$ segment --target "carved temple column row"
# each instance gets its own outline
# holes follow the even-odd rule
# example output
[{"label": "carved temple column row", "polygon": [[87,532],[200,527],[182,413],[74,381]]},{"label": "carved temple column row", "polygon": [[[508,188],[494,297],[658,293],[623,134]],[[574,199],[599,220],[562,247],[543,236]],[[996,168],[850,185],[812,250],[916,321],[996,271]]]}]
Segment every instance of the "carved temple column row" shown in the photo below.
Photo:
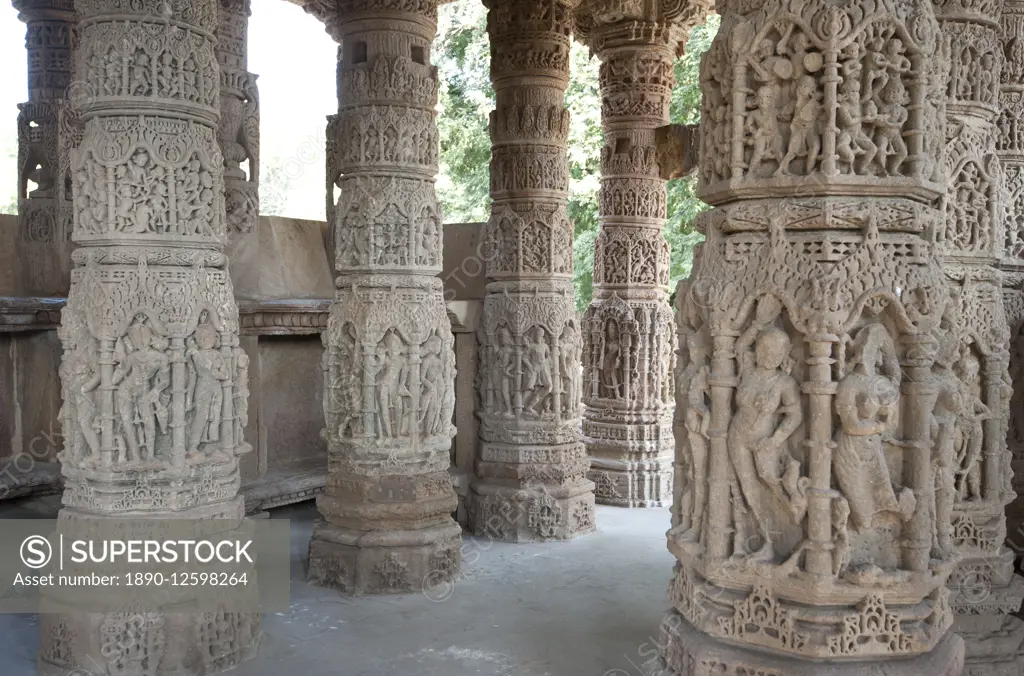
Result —
[{"label": "carved temple column row", "polygon": [[438,74],[429,57],[436,30],[436,1],[343,0],[319,12],[342,47],[339,53],[339,100],[335,157],[341,196],[332,212],[338,289],[324,337],[324,408],[328,446],[328,476],[325,494],[317,500],[323,520],[315,528],[310,547],[310,580],[351,594],[411,591],[451,580],[459,569],[461,530],[450,516],[458,503],[448,475],[453,427],[455,362],[452,335],[440,281],[442,221],[434,186],[438,160],[436,117]]},{"label": "carved temple column row", "polygon": [[480,444],[470,517],[476,533],[509,540],[567,539],[594,530],[594,484],[586,478],[589,462],[580,436],[582,336],[573,298],[573,226],[566,213],[569,178],[566,151],[570,119],[563,100],[569,77],[572,6],[565,0],[489,1],[488,29],[491,43],[491,75],[497,103],[489,124],[492,142],[491,180],[492,212],[486,231],[486,273],[489,281],[480,336]]},{"label": "carved temple column row", "polygon": [[684,47],[688,30],[707,13],[706,3],[653,3],[632,14],[609,10],[606,2],[583,2],[576,10],[576,31],[601,61],[600,79],[604,143],[601,159],[600,231],[595,246],[594,299],[583,320],[584,411],[583,436],[591,462],[590,478],[594,481],[598,502],[626,507],[659,506],[671,503],[673,489],[674,329],[668,299],[671,251],[662,231],[667,215],[667,193],[658,155],[656,129],[668,124],[676,56]]},{"label": "carved temple column row", "polygon": [[14,5],[27,28],[26,37],[29,101],[18,105],[18,183],[19,255],[24,259],[19,282],[27,295],[65,295],[69,285],[72,224],[72,183],[70,177],[70,153],[82,132],[76,118],[76,106],[87,103],[93,94],[86,86],[73,86],[73,58],[76,18],[73,0],[15,0]]},{"label": "carved temple column row", "polygon": [[[1001,71],[1004,63],[1001,17],[1003,0],[977,4],[951,0],[936,3],[937,18],[948,45],[951,68],[947,86],[946,162],[948,187],[945,202],[945,226],[939,230],[940,249],[952,299],[940,327],[943,332],[939,361],[951,373],[950,382],[959,386],[959,411],[941,403],[956,417],[947,435],[940,434],[935,441],[938,458],[953,462],[940,476],[939,495],[952,494],[952,540],[961,561],[948,584],[956,620],[954,630],[966,640],[966,675],[1020,672],[1024,667],[1024,622],[1012,616],[1024,603],[1024,580],[1014,573],[1014,553],[1005,547],[1007,506],[1013,501],[1011,465],[1007,437],[1012,389],[1009,372],[1009,329],[1002,296],[1002,276],[997,267],[1005,247],[1003,176],[998,152]],[[996,633],[1005,637],[1000,642],[990,640]]]},{"label": "carved temple column row", "polygon": [[954,539],[955,471],[964,388],[949,357],[947,319],[958,311],[943,270],[937,233],[943,228],[945,95],[949,66],[930,1],[817,3],[783,0],[777,3],[721,3],[722,27],[701,65],[703,105],[698,195],[715,208],[699,218],[705,235],[691,279],[680,284],[676,301],[680,359],[676,395],[689,434],[676,436],[677,462],[689,469],[669,534],[669,547],[678,560],[655,667],[683,676],[717,673],[819,674],[824,660],[833,675],[863,674],[883,660],[888,673],[954,676],[963,668],[963,642],[950,631],[954,619],[947,582],[959,555]]},{"label": "carved temple column row", "polygon": [[[239,346],[238,313],[222,248],[226,233],[223,182],[223,158],[217,142],[220,78],[215,50],[218,15],[216,0],[156,1],[93,0],[77,3],[80,39],[75,66],[79,85],[91,94],[79,101],[84,136],[69,160],[73,202],[74,271],[59,333],[64,348],[61,366],[63,449],[59,455],[65,480],[62,519],[242,519],[245,510],[239,492],[239,456],[251,448],[243,440],[248,390],[247,358]],[[181,605],[182,613],[147,613],[142,624],[132,612],[100,614],[73,609],[42,616],[39,674],[63,675],[83,667],[119,673],[134,664],[149,664],[147,674],[210,674],[254,655],[259,635],[259,615],[229,612],[196,618]],[[217,640],[228,632],[236,638],[228,645]]]}]

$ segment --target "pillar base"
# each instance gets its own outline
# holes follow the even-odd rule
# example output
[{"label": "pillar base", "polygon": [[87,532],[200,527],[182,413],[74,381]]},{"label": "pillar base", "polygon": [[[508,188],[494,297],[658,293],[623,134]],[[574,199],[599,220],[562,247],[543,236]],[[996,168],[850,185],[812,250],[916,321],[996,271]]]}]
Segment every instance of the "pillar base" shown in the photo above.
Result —
[{"label": "pillar base", "polygon": [[60,613],[40,615],[40,649],[36,676],[59,676],[100,674],[145,674],[149,676],[211,676],[233,668],[256,656],[261,636],[261,615],[253,613],[226,612],[193,614],[149,613]]},{"label": "pillar base", "polygon": [[642,508],[669,507],[673,502],[673,483],[674,475],[671,459],[637,462],[624,462],[606,461],[592,458],[588,478],[595,483],[595,498],[597,504],[629,508]]},{"label": "pillar base", "polygon": [[646,663],[644,669],[645,676],[738,676],[742,675],[777,676],[960,676],[964,665],[964,644],[962,639],[951,632],[929,654],[907,659],[884,659],[828,663],[775,655],[721,642],[695,629],[676,610],[670,610],[663,619],[659,633],[660,656]]},{"label": "pillar base", "polygon": [[357,531],[321,521],[315,526],[310,544],[308,579],[311,584],[329,588],[352,595],[420,592],[451,582],[459,573],[462,529],[453,521],[420,530],[392,531]]},{"label": "pillar base", "polygon": [[477,483],[472,486],[470,518],[471,528],[475,535],[511,542],[531,542],[553,540],[569,540],[596,531],[594,512],[595,505],[594,484],[588,480],[566,486],[529,488],[525,489]]}]

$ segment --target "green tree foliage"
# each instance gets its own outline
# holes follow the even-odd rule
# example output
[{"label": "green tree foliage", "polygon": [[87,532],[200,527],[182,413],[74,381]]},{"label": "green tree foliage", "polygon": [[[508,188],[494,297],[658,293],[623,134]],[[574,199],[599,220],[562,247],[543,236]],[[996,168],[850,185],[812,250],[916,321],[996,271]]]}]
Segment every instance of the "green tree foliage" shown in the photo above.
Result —
[{"label": "green tree foliage", "polygon": [[[486,11],[480,3],[463,0],[441,6],[434,60],[440,71],[440,174],[437,189],[447,222],[486,222],[490,209],[489,184],[490,145],[488,119],[495,102],[489,76],[489,42],[486,30]],[[598,79],[599,63],[584,46],[575,43],[571,54],[571,77],[565,98],[572,121],[568,150],[570,185],[568,214],[574,225],[575,288],[577,309],[584,311],[592,298],[594,244],[598,233],[598,198],[600,186],[600,155],[603,139],[600,116],[601,105]],[[702,237],[692,229],[695,218],[706,206],[695,197],[693,177],[669,182],[668,191],[669,217],[665,232],[672,250],[672,284],[690,274],[694,247]],[[699,121],[701,101],[698,72],[701,55],[708,50],[718,28],[718,16],[712,16],[707,23],[693,30],[684,56],[678,58],[675,69],[677,84],[672,96],[671,121],[690,125]]]}]

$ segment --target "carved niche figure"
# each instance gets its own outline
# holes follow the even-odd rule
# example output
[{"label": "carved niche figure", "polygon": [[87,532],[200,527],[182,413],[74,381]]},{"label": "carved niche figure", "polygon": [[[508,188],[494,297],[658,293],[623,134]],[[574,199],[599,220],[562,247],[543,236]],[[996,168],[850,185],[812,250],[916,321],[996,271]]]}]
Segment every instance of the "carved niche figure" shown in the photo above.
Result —
[{"label": "carved niche figure", "polygon": [[507,326],[502,325],[497,328],[495,344],[493,348],[494,364],[489,371],[490,385],[498,400],[496,414],[510,418],[514,416],[514,402],[512,394],[516,376],[516,367],[515,344],[511,333]]},{"label": "carved niche figure", "polygon": [[570,326],[566,326],[562,333],[559,343],[559,375],[561,380],[562,400],[562,412],[564,416],[572,417],[577,414],[577,410],[580,400],[582,385],[582,370],[580,366],[580,356],[582,348],[577,332]]},{"label": "carved niche figure", "polygon": [[406,368],[403,341],[395,331],[389,331],[378,347],[377,360],[380,369],[376,375],[377,419],[377,434],[379,439],[393,438],[400,435],[403,418],[402,402],[403,372]]},{"label": "carved niche figure", "polygon": [[222,383],[230,379],[231,375],[224,356],[218,349],[219,338],[216,328],[209,324],[201,324],[195,329],[194,344],[185,354],[191,361],[192,367],[189,372],[186,401],[186,408],[193,412],[192,422],[189,429],[188,452],[195,458],[201,458],[199,447],[202,442],[219,440],[220,436],[221,408],[223,395]]},{"label": "carved niche figure", "polygon": [[163,398],[164,392],[170,384],[170,363],[166,351],[168,346],[166,338],[155,335],[149,325],[138,320],[128,328],[127,339],[118,340],[114,358],[117,365],[112,375],[112,384],[116,386],[116,401],[121,423],[121,433],[126,449],[126,456],[121,460],[138,462],[156,460],[156,426],[159,421],[161,433],[166,434],[168,421],[168,408]]},{"label": "carved niche figure", "polygon": [[601,397],[612,399],[621,399],[624,395],[623,368],[623,359],[618,322],[614,319],[608,319],[605,325],[601,344],[600,365]]},{"label": "carved niche figure", "polygon": [[839,383],[835,406],[841,424],[836,436],[836,449],[833,462],[837,484],[848,504],[854,530],[864,532],[873,528],[875,516],[880,513],[896,513],[904,522],[913,515],[917,502],[914,493],[908,488],[894,489],[884,451],[883,438],[895,429],[899,400],[900,370],[891,338],[883,325],[874,324],[861,329],[853,343],[847,364],[848,371]]},{"label": "carved niche figure", "polygon": [[[96,407],[93,394],[102,382],[101,375],[95,365],[99,363],[91,340],[88,349],[80,349],[67,352],[67,361],[62,366],[65,372],[61,379],[68,384],[69,400],[73,403],[77,427],[76,431],[81,433],[86,443],[82,451],[88,451],[89,456],[72,458],[73,462],[96,457],[100,447],[100,442],[95,424],[96,414]],[[78,449],[77,444],[71,444],[69,448]]]},{"label": "carved niche figure", "polygon": [[956,485],[957,499],[961,501],[979,501],[983,499],[982,488],[982,473],[981,460],[984,436],[983,421],[992,417],[989,407],[984,404],[981,398],[980,362],[970,348],[965,346],[962,355],[955,365],[954,371],[961,384],[961,395],[964,405],[964,412],[957,417],[954,445],[955,449]]},{"label": "carved niche figure", "polygon": [[707,465],[710,437],[711,414],[710,409],[709,360],[711,353],[710,337],[704,326],[700,330],[689,332],[686,338],[688,363],[679,378],[679,386],[687,398],[688,406],[685,411],[686,443],[678,444],[683,452],[687,482],[681,500],[681,511],[685,524],[690,524],[681,537],[696,541],[700,536],[707,499]]},{"label": "carved niche figure", "polygon": [[523,360],[524,378],[524,392],[527,396],[524,402],[524,407],[536,414],[544,414],[548,396],[553,392],[553,367],[551,349],[548,343],[546,330],[539,326],[535,326],[528,334],[526,347]]},{"label": "carved niche figure", "polygon": [[420,423],[423,434],[428,436],[443,433],[443,419],[442,400],[445,390],[445,383],[444,364],[441,357],[442,349],[441,339],[435,335],[430,335],[424,343],[421,349],[421,392],[419,401],[420,411]]},{"label": "carved niche figure", "polygon": [[[772,562],[775,556],[772,531],[780,519],[791,518],[800,523],[806,512],[806,500],[800,479],[800,464],[789,454],[787,441],[804,420],[797,381],[782,368],[789,355],[791,342],[786,332],[771,325],[759,329],[755,323],[737,342],[737,353],[743,355],[744,362],[736,395],[736,409],[728,431],[729,453],[743,499],[756,531],[763,543],[759,551],[751,553],[753,560]],[[757,337],[751,360],[746,353],[754,331]],[[737,533],[745,527],[737,523]],[[757,312],[762,312],[763,300]]]},{"label": "carved niche figure", "polygon": [[931,417],[931,437],[933,445],[932,470],[934,486],[929,505],[934,516],[933,529],[933,545],[936,549],[935,558],[948,558],[954,551],[952,535],[952,516],[956,495],[956,442],[957,422],[966,412],[961,382],[952,369],[959,356],[959,341],[953,336],[948,336],[940,343],[933,374],[938,395]]}]

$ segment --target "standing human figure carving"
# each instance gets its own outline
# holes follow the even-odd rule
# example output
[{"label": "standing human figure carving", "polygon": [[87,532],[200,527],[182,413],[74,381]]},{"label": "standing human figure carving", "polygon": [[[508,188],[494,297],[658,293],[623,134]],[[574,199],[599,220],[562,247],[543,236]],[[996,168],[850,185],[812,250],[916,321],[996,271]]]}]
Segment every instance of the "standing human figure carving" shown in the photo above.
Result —
[{"label": "standing human figure carving", "polygon": [[945,558],[953,553],[952,526],[952,516],[956,496],[955,467],[956,457],[956,429],[958,420],[966,411],[961,384],[952,369],[959,353],[959,344],[955,337],[948,337],[940,347],[936,360],[934,376],[938,394],[931,417],[931,437],[933,446],[932,467],[934,489],[932,493],[931,506],[934,517],[933,536],[936,558]]},{"label": "standing human figure carving", "polygon": [[553,367],[551,360],[551,351],[546,339],[544,328],[534,327],[527,345],[524,361],[525,371],[524,390],[530,393],[524,406],[533,412],[539,414],[543,413],[543,406],[547,397],[551,394],[553,387],[552,377]]},{"label": "standing human figure carving", "polygon": [[516,376],[515,345],[510,330],[503,325],[496,330],[496,345],[493,352],[496,366],[491,370],[491,386],[498,399],[499,410],[496,412],[505,417],[513,417],[514,413],[512,391]]},{"label": "standing human figure carving", "polygon": [[378,360],[380,369],[376,375],[377,421],[377,430],[378,438],[382,439],[397,436],[395,425],[400,419],[401,414],[399,398],[399,392],[400,380],[404,363],[402,356],[402,341],[393,330],[387,334],[378,349]]},{"label": "standing human figure carving", "polygon": [[[780,512],[776,505],[782,505],[799,523],[806,511],[806,499],[800,490],[799,463],[789,454],[786,443],[803,421],[799,390],[796,380],[782,368],[790,350],[791,342],[785,332],[769,324],[757,333],[752,365],[748,364],[743,368],[736,394],[736,409],[728,431],[728,448],[743,498],[763,545],[751,555],[755,560],[772,561],[775,555],[772,533],[772,526]],[[737,523],[737,532],[743,528]],[[743,346],[743,338],[737,344]]]},{"label": "standing human figure carving", "polygon": [[615,319],[609,319],[606,323],[602,342],[600,378],[604,390],[601,394],[605,397],[613,399],[619,399],[624,395],[622,377],[622,353],[619,334],[619,328]]},{"label": "standing human figure carving", "polygon": [[[149,326],[143,323],[136,323],[128,328],[128,338],[132,348],[129,352],[121,341],[116,358],[118,363],[113,373],[112,382],[117,388],[116,397],[126,451],[125,461],[142,461],[155,459],[156,422],[158,399],[153,396],[153,392],[161,392],[169,383],[167,376],[170,361],[164,351],[157,349],[158,342]],[[136,428],[138,421],[142,424],[143,439],[141,445]],[[146,453],[141,453],[141,447],[146,449]]]},{"label": "standing human figure carving", "polygon": [[900,488],[898,497],[889,472],[883,445],[884,437],[895,429],[899,400],[900,371],[891,339],[883,326],[875,324],[861,329],[853,343],[847,364],[848,371],[838,385],[835,407],[841,423],[836,438],[836,449],[833,461],[835,479],[848,504],[854,531],[863,532],[873,529],[875,516],[882,513],[896,513],[905,522],[913,515],[917,502],[914,493],[908,488]]},{"label": "standing human figure carving", "polygon": [[956,451],[956,483],[957,499],[965,501],[979,501],[983,499],[982,489],[981,462],[984,434],[984,420],[991,418],[991,411],[983,402],[980,395],[980,366],[979,359],[966,347],[964,353],[956,364],[954,370],[961,384],[961,394],[964,405],[964,412],[957,417],[955,441]]},{"label": "standing human figure carving", "polygon": [[217,346],[219,341],[216,328],[209,324],[200,324],[195,330],[195,346],[189,349],[186,356],[192,361],[193,369],[189,371],[188,398],[188,408],[193,411],[192,423],[189,428],[188,451],[194,458],[202,458],[198,448],[203,441],[218,441],[223,392],[222,383],[231,379],[231,374],[227,362]]},{"label": "standing human figure carving", "polygon": [[[94,348],[90,346],[88,350],[71,351],[66,362],[66,374],[63,379],[68,383],[71,399],[74,403],[75,416],[78,424],[78,428],[86,442],[86,446],[83,450],[88,450],[91,458],[98,454],[101,443],[95,428],[96,408],[92,393],[101,385],[102,379],[98,369],[93,366],[97,361]],[[76,458],[73,460],[81,460],[86,458]]]},{"label": "standing human figure carving", "polygon": [[791,162],[798,157],[806,157],[804,175],[809,175],[815,170],[821,149],[821,136],[819,130],[819,119],[822,111],[821,96],[814,77],[805,74],[797,84],[796,97],[790,129],[790,137],[787,151],[774,176],[791,175],[790,166]]},{"label": "standing human figure carving", "polygon": [[430,335],[421,349],[422,357],[421,365],[420,424],[425,435],[433,435],[441,432],[442,422],[440,417],[443,394],[445,390],[444,383],[444,367],[441,355],[442,347],[441,340],[435,335]]},{"label": "standing human figure carving", "polygon": [[689,511],[690,526],[683,534],[685,539],[698,540],[702,529],[704,513],[707,501],[707,463],[709,450],[711,415],[709,404],[710,392],[708,359],[711,351],[706,330],[691,332],[687,337],[689,361],[679,384],[684,385],[689,405],[685,413],[685,425],[688,443],[681,445],[685,449],[687,470],[687,486],[683,498],[683,508]]}]

